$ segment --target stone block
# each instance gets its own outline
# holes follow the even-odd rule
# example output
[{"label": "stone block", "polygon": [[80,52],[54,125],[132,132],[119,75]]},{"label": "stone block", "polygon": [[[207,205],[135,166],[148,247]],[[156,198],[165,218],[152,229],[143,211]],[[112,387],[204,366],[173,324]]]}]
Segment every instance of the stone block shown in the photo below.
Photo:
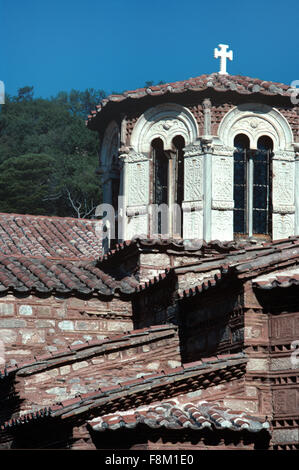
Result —
[{"label": "stone block", "polygon": [[168,360],[170,361],[167,361],[168,366],[171,368],[176,368],[181,366],[181,362],[173,360]]},{"label": "stone block", "polygon": [[146,369],[151,370],[158,370],[160,366],[160,362],[158,361],[154,361],[149,363],[145,366]]},{"label": "stone block", "polygon": [[60,308],[56,309],[56,316],[59,318],[65,318],[65,317],[67,313],[65,308],[63,307],[64,308]]},{"label": "stone block", "polygon": [[105,362],[105,357],[99,357],[101,358],[92,359],[92,361],[91,362],[96,365],[99,364],[103,364],[101,363]]},{"label": "stone block", "polygon": [[253,386],[245,386],[245,392],[247,396],[253,397],[257,397],[258,393],[257,395],[257,388]]},{"label": "stone block", "polygon": [[0,322],[0,328],[19,328],[26,327],[27,325],[26,320],[20,319],[1,319]]},{"label": "stone block", "polygon": [[299,441],[299,430],[298,428],[296,429],[274,429],[272,433],[272,442],[273,444],[277,444],[290,443],[290,442],[294,443],[298,443]]},{"label": "stone block", "polygon": [[73,370],[75,370],[75,371],[89,366],[89,363],[86,361],[80,361],[82,362],[74,363],[72,366]]},{"label": "stone block", "polygon": [[239,411],[241,410],[248,413],[257,413],[258,411],[258,402],[254,400],[246,400],[236,399],[230,398],[232,399],[224,399],[223,404],[229,408],[233,410]]},{"label": "stone block", "polygon": [[74,322],[69,320],[64,320],[58,323],[59,330],[60,328],[63,331],[74,331]]},{"label": "stone block", "polygon": [[35,326],[38,328],[50,328],[54,326],[55,328],[55,321],[53,320],[36,320],[35,322]]},{"label": "stone block", "polygon": [[248,326],[246,327],[245,328],[245,339],[254,339],[258,338],[262,336],[262,333],[261,328],[254,326]]},{"label": "stone block", "polygon": [[0,329],[0,340],[4,342],[4,344],[10,343],[14,343],[16,341],[17,337],[17,332],[13,330],[6,329],[2,329],[1,331]]},{"label": "stone block", "polygon": [[98,330],[98,328],[99,326],[97,321],[75,321],[75,330]]},{"label": "stone block", "polygon": [[290,352],[290,357],[275,358],[271,359],[270,364],[270,370],[274,371],[279,370],[286,370],[294,368],[298,368],[298,364],[294,364],[293,366],[291,358],[291,354]]},{"label": "stone block", "polygon": [[21,305],[19,308],[19,314],[22,315],[26,316],[30,316],[34,313],[33,312],[32,306],[28,305]]},{"label": "stone block", "polygon": [[116,321],[118,320],[114,321],[107,321],[107,330],[110,331],[126,331],[130,330],[130,324],[127,322]]},{"label": "stone block", "polygon": [[249,358],[249,360],[247,364],[247,370],[250,371],[267,371],[269,368],[268,359],[258,358]]},{"label": "stone block", "polygon": [[55,371],[50,371],[39,373],[30,377],[28,380],[25,380],[25,385],[29,385],[46,382],[52,380],[53,376],[57,376],[58,374],[57,370],[56,369],[56,374],[52,373]]},{"label": "stone block", "polygon": [[118,350],[117,352],[111,353],[107,355],[107,359],[110,360],[112,360],[120,358],[120,353]]},{"label": "stone block", "polygon": [[60,367],[60,374],[63,375],[67,374],[71,371],[71,367],[68,365]]},{"label": "stone block", "polygon": [[39,306],[37,309],[37,315],[43,317],[51,317],[51,307],[49,306]]},{"label": "stone block", "polygon": [[65,395],[66,393],[66,388],[64,387],[52,387],[54,388],[47,389],[46,392],[48,394],[50,394],[58,396]]},{"label": "stone block", "polygon": [[8,303],[0,303],[0,316],[10,316],[14,315],[14,304]]},{"label": "stone block", "polygon": [[5,353],[6,357],[7,355],[20,356],[31,356],[32,354],[33,353],[29,350],[17,349],[19,350],[6,350]]},{"label": "stone block", "polygon": [[30,329],[26,330],[20,330],[20,332],[22,339],[22,344],[26,344],[31,345],[43,343],[45,342],[45,331],[43,330],[35,330]]}]

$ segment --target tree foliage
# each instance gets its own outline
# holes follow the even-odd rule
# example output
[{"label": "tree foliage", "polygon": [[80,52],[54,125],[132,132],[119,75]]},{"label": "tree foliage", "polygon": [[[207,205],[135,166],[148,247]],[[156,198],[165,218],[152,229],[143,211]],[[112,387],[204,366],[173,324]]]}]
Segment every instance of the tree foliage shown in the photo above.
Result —
[{"label": "tree foliage", "polygon": [[101,90],[88,89],[84,91],[71,90],[70,92],[61,92],[49,99],[34,98],[33,87],[26,86],[18,90],[17,96],[7,96],[5,105],[1,106],[0,121],[0,211],[37,214],[83,217],[91,217],[96,206],[100,201],[100,191],[99,180],[95,173],[98,163],[98,143],[97,134],[87,129],[85,125],[85,118],[105,96],[105,92]]}]

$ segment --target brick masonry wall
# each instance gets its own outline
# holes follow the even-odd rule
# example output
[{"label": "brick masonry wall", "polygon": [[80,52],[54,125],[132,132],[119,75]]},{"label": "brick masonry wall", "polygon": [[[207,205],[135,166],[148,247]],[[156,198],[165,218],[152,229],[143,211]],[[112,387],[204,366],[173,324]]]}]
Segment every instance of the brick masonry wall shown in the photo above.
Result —
[{"label": "brick masonry wall", "polygon": [[288,303],[292,297],[288,294],[287,289],[265,292],[257,292],[252,289],[250,281],[244,287],[245,327],[245,350],[249,360],[247,365],[246,384],[245,391],[247,396],[256,397],[258,405],[258,414],[267,415],[271,421],[272,427],[272,439],[271,444],[274,449],[283,448],[287,445],[299,445],[298,429],[299,425],[299,391],[298,387],[299,381],[299,361],[292,360],[292,353],[296,353],[296,349],[292,347],[292,342],[299,340],[299,314]]},{"label": "brick masonry wall", "polygon": [[182,358],[183,362],[190,362],[198,360],[202,357],[223,353],[229,353],[243,350],[244,334],[244,320],[238,292],[230,292],[231,296],[227,298],[226,291],[222,292],[217,289],[215,292],[212,287],[206,294],[200,294],[182,299],[179,303],[179,325],[181,337]]},{"label": "brick masonry wall", "polygon": [[175,327],[160,331],[153,331],[149,333],[139,334],[129,340],[110,342],[102,345],[79,349],[76,353],[76,360],[71,353],[50,360],[48,366],[32,365],[19,370],[15,379],[15,391],[22,401],[21,410],[24,413],[48,406],[54,403],[70,399],[81,393],[88,393],[103,387],[116,387],[118,383],[148,375],[165,368],[170,369],[177,367],[181,364],[178,335]]},{"label": "brick masonry wall", "polygon": [[[24,298],[18,298],[12,295],[0,298],[0,339],[4,345],[4,359],[7,364],[14,364],[19,361],[24,361],[27,357],[44,352],[54,352],[66,345],[96,339],[102,339],[112,334],[133,330],[131,303],[115,298],[108,302],[97,298],[92,298],[88,300],[82,300],[74,297],[68,298],[58,298],[53,296],[45,298],[39,298],[32,295]],[[3,356],[0,364],[3,368]]]}]

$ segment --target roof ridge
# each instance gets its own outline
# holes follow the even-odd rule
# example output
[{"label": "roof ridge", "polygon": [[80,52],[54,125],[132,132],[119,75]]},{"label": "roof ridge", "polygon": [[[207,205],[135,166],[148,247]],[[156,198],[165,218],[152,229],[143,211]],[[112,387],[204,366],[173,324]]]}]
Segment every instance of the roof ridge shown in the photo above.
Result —
[{"label": "roof ridge", "polygon": [[12,213],[0,212],[0,216],[23,217],[36,218],[47,219],[54,220],[52,219],[65,220],[79,221],[88,222],[93,222],[95,223],[100,221],[97,219],[88,219],[80,218],[65,216],[55,216],[44,215],[34,214],[30,214]]},{"label": "roof ridge", "polygon": [[[133,382],[130,380],[111,387],[99,387],[99,389],[87,393],[81,394],[68,400],[51,405],[38,411],[30,412],[26,415],[28,420],[34,419],[34,415],[47,410],[46,416],[60,416],[64,414],[63,418],[67,418],[74,408],[78,408],[81,404],[84,405],[84,413],[90,404],[93,408],[93,401],[99,399],[107,397],[109,400],[109,395],[113,395],[117,391],[124,390],[128,390],[132,393],[132,389],[136,386],[140,387],[143,383],[145,387],[149,381],[151,393],[155,393],[154,391],[155,387],[153,382],[160,378],[163,379],[178,375],[186,375],[186,378],[190,380],[188,373],[196,376],[196,372],[204,371],[203,373],[215,372],[212,366],[218,363],[226,368],[232,367],[234,369],[236,365],[235,361],[239,359],[239,363],[241,367],[247,361],[247,357],[245,353],[237,353],[229,355],[222,355],[206,358],[206,362],[200,361],[193,363],[189,363],[187,369],[183,366],[175,369],[164,370],[137,379]],[[16,420],[9,420],[0,425],[0,428],[4,429],[13,425]],[[159,391],[161,384],[157,383],[156,386]],[[69,413],[67,409],[71,406]],[[233,375],[235,370],[231,370]],[[231,359],[232,363],[228,363]],[[227,380],[226,376],[223,380]],[[76,415],[79,413],[76,410]]]},{"label": "roof ridge", "polygon": [[[118,94],[111,94],[101,100],[101,102],[96,106],[96,110],[91,111],[86,121],[86,125],[109,103],[117,103],[130,98],[140,99],[146,96],[152,96],[164,94],[169,92],[182,93],[188,91],[203,91],[208,88],[212,88],[216,91],[234,91],[240,94],[244,94],[261,93],[265,95],[277,95],[290,96],[291,90],[291,86],[283,83],[266,80],[240,75],[229,75],[224,76],[216,71],[210,74],[205,74],[178,81],[169,82],[161,84],[142,87],[131,90],[127,90]],[[213,79],[216,82],[213,85]]]},{"label": "roof ridge", "polygon": [[177,329],[176,325],[169,324],[165,325],[156,325],[140,329],[130,330],[122,334],[114,335],[110,335],[103,339],[99,340],[93,340],[74,345],[68,344],[68,346],[57,351],[34,355],[27,359],[26,361],[18,363],[13,366],[7,365],[0,372],[0,378],[7,377],[11,373],[15,373],[24,368],[35,366],[42,361],[52,360],[66,354],[72,354],[81,350],[91,348],[113,342],[117,342],[125,340],[129,340],[137,335],[153,333],[159,330],[168,330]]}]

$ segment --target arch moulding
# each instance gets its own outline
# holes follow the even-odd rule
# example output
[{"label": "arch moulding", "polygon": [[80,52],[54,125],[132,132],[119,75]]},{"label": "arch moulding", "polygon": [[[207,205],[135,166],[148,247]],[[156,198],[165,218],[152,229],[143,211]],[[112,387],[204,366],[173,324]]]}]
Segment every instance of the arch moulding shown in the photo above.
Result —
[{"label": "arch moulding", "polygon": [[175,136],[180,135],[185,139],[185,146],[195,141],[198,136],[198,130],[196,120],[190,111],[186,108],[173,103],[168,103],[156,106],[149,109],[140,117],[134,127],[131,138],[131,147],[137,152],[147,153],[150,151],[151,143],[155,138],[159,138],[163,141],[164,149],[168,150],[171,149],[172,141]]},{"label": "arch moulding", "polygon": [[274,147],[274,151],[294,151],[293,144],[294,140],[292,131],[289,124],[279,111],[265,104],[253,103],[249,103],[240,105],[229,111],[222,120],[219,126],[218,135],[224,145],[230,147],[234,147],[234,138],[239,134],[244,134],[250,139],[250,148],[256,149],[258,140],[262,136],[266,135],[272,139]]}]

